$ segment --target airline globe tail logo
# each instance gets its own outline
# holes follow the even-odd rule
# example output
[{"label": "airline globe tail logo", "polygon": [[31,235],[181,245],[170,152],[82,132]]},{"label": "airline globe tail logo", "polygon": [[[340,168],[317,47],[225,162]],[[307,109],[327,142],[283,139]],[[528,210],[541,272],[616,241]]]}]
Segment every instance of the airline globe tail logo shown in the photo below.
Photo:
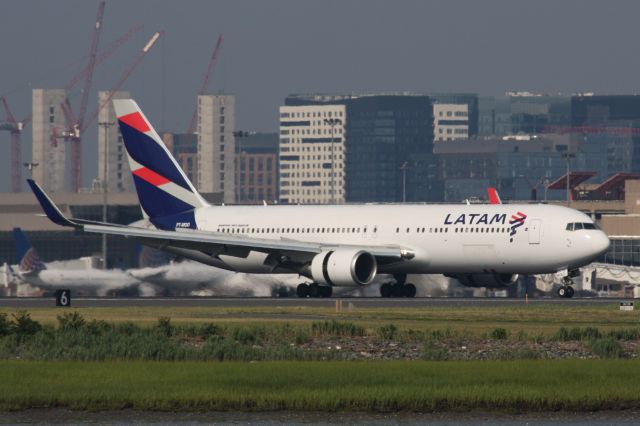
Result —
[{"label": "airline globe tail logo", "polygon": [[30,248],[21,260],[19,265],[19,269],[23,272],[38,272],[45,269],[45,265],[41,260],[37,252],[34,248]]},{"label": "airline globe tail logo", "polygon": [[517,229],[523,225],[524,225],[527,215],[521,212],[517,212],[517,213],[512,215],[510,220],[509,223],[511,226],[510,238],[510,242],[513,242],[513,238],[517,232]]}]

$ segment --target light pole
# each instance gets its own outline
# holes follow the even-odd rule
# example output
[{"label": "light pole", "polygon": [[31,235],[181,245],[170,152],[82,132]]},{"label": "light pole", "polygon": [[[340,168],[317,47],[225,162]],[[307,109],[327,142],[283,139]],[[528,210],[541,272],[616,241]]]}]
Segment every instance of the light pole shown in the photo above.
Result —
[{"label": "light pole", "polygon": [[406,161],[401,165],[400,169],[402,172],[402,202],[405,203],[406,201],[406,172],[409,167],[408,161],[407,163]]},{"label": "light pole", "polygon": [[37,167],[40,164],[38,163],[30,162],[26,162],[22,164],[26,169],[30,171],[31,175],[32,178],[33,176],[33,169]]},{"label": "light pole", "polygon": [[566,159],[566,174],[567,178],[566,185],[566,201],[567,207],[569,207],[571,198],[570,191],[570,159],[575,158],[575,154],[574,154],[567,151],[562,154],[562,157]]},{"label": "light pole", "polygon": [[336,205],[335,188],[335,135],[335,125],[342,124],[342,120],[337,118],[325,118],[323,122],[331,127],[331,179],[330,183],[331,187],[331,203]]},{"label": "light pole", "polygon": [[[102,216],[103,222],[107,223],[108,183],[108,156],[109,152],[108,147],[108,128],[115,123],[106,121],[108,122],[99,122],[98,125],[103,127],[104,131],[104,147],[103,168],[102,191],[103,195]],[[107,269],[107,235],[102,233],[102,258],[103,260],[102,265],[103,269]]]}]

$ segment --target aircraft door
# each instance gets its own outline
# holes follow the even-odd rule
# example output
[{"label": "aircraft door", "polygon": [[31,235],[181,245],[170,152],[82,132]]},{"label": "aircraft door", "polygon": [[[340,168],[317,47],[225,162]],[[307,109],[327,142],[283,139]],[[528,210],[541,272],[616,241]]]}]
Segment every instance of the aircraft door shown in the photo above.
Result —
[{"label": "aircraft door", "polygon": [[540,242],[541,224],[541,220],[539,219],[531,219],[530,223],[529,224],[529,244],[539,244]]}]

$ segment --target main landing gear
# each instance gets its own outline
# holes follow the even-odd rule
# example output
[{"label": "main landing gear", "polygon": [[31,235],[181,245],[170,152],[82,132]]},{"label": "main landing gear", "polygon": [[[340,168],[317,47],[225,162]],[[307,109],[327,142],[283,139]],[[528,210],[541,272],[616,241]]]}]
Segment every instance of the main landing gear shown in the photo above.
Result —
[{"label": "main landing gear", "polygon": [[415,285],[410,283],[406,283],[406,275],[399,275],[394,277],[396,282],[389,282],[385,283],[380,286],[380,293],[381,297],[385,298],[394,297],[404,297],[411,298],[415,297],[416,293],[416,289]]},{"label": "main landing gear", "polygon": [[568,275],[562,278],[562,285],[557,291],[558,296],[564,298],[571,298],[574,294],[574,290],[572,286],[573,282],[573,277],[579,276],[579,270],[569,270]]},{"label": "main landing gear", "polygon": [[327,298],[331,297],[332,293],[332,287],[328,286],[321,286],[316,283],[312,283],[308,284],[302,283],[297,286],[296,293],[299,298],[306,298],[308,297],[313,298],[317,298],[321,297],[323,298]]}]

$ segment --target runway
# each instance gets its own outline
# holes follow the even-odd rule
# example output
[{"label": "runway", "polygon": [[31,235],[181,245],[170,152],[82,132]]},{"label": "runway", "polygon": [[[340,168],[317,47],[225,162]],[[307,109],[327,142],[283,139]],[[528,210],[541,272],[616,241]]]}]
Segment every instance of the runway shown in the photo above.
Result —
[{"label": "runway", "polygon": [[[73,298],[71,306],[79,308],[95,307],[226,307],[334,307],[337,300],[342,300],[343,308],[347,308],[349,304],[359,308],[391,308],[395,309],[412,308],[445,307],[492,307],[525,305],[525,299],[503,298],[329,298],[308,299],[292,298],[230,298],[191,297],[123,298]],[[528,305],[551,305],[568,306],[603,305],[607,304],[616,305],[623,301],[628,302],[634,299],[616,298],[574,298],[570,299],[552,298],[528,299]],[[56,302],[53,298],[0,298],[0,308],[12,308],[21,309],[54,307]]]}]

